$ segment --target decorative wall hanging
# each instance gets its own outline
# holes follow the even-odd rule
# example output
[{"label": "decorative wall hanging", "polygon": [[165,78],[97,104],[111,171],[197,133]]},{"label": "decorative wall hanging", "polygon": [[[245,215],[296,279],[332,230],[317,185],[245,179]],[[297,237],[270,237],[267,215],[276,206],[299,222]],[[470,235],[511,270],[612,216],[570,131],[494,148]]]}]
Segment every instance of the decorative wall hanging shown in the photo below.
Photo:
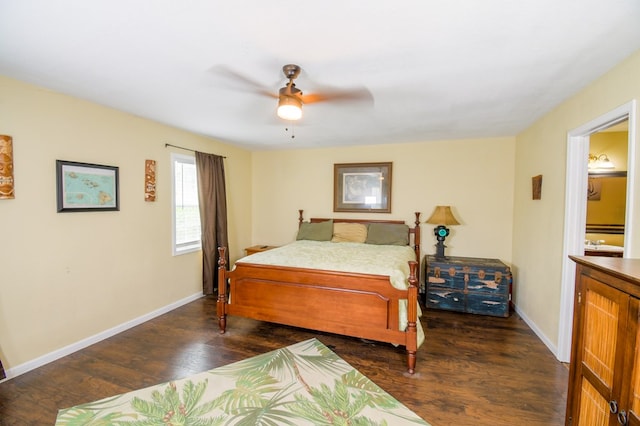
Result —
[{"label": "decorative wall hanging", "polygon": [[588,180],[587,201],[601,201],[602,185],[602,180],[598,178],[591,178],[591,176]]},{"label": "decorative wall hanging", "polygon": [[111,166],[56,160],[57,184],[57,212],[102,211],[119,211],[119,168]]},{"label": "decorative wall hanging", "polygon": [[145,200],[150,202],[155,201],[156,197],[156,160],[145,160]]},{"label": "decorative wall hanging", "polygon": [[532,177],[532,199],[535,200],[540,200],[541,198],[542,179],[542,175],[539,175]]},{"label": "decorative wall hanging", "polygon": [[364,163],[334,164],[334,212],[374,212],[391,213],[392,162],[383,163]]},{"label": "decorative wall hanging", "polygon": [[0,199],[11,199],[15,198],[14,189],[13,162],[13,154],[12,137],[7,135],[0,135]]}]

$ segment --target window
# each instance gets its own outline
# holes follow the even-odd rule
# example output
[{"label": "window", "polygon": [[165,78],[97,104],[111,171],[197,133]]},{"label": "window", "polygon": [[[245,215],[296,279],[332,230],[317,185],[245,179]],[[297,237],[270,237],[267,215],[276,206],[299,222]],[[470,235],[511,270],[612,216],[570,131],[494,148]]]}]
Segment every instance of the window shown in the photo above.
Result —
[{"label": "window", "polygon": [[182,155],[173,153],[171,158],[173,182],[172,187],[172,196],[173,254],[178,255],[202,249],[201,248],[201,230],[199,210],[196,167],[194,156]]}]

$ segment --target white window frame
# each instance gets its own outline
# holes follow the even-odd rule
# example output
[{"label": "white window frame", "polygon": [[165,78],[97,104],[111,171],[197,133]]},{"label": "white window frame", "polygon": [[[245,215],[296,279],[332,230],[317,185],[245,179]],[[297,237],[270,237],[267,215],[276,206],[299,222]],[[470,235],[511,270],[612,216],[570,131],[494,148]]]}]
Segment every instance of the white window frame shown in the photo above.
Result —
[{"label": "white window frame", "polygon": [[175,256],[189,253],[201,250],[201,240],[200,236],[195,240],[185,243],[177,243],[176,203],[176,197],[178,193],[176,190],[176,165],[179,163],[195,165],[195,155],[188,155],[173,153],[171,155],[171,184],[172,192],[171,201],[172,223],[172,254]]}]

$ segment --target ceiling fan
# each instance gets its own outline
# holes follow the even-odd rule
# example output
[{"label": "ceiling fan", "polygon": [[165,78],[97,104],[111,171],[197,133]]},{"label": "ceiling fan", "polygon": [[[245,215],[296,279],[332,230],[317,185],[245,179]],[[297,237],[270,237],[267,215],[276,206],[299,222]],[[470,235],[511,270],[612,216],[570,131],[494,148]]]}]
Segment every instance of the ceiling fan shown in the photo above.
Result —
[{"label": "ceiling fan", "polygon": [[299,120],[302,116],[302,105],[330,101],[357,101],[372,102],[373,98],[370,92],[365,88],[349,89],[342,90],[328,89],[323,90],[318,93],[306,94],[296,87],[294,81],[300,74],[301,70],[300,66],[293,64],[288,64],[283,66],[282,70],[288,81],[285,86],[279,89],[278,93],[271,92],[267,87],[225,67],[216,67],[216,70],[234,79],[252,87],[253,91],[258,94],[278,99],[277,116],[288,121],[294,121]]}]

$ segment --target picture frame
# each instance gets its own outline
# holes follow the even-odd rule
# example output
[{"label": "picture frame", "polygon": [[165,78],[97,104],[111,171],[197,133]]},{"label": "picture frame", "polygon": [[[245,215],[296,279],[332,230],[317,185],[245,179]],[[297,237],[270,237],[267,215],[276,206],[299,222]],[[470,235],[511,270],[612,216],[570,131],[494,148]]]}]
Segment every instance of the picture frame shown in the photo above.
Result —
[{"label": "picture frame", "polygon": [[57,206],[57,212],[115,211],[119,211],[119,167],[60,160],[56,160]]},{"label": "picture frame", "polygon": [[374,163],[346,163],[334,164],[334,212],[358,212],[391,213],[392,166],[392,162],[376,162]]}]

